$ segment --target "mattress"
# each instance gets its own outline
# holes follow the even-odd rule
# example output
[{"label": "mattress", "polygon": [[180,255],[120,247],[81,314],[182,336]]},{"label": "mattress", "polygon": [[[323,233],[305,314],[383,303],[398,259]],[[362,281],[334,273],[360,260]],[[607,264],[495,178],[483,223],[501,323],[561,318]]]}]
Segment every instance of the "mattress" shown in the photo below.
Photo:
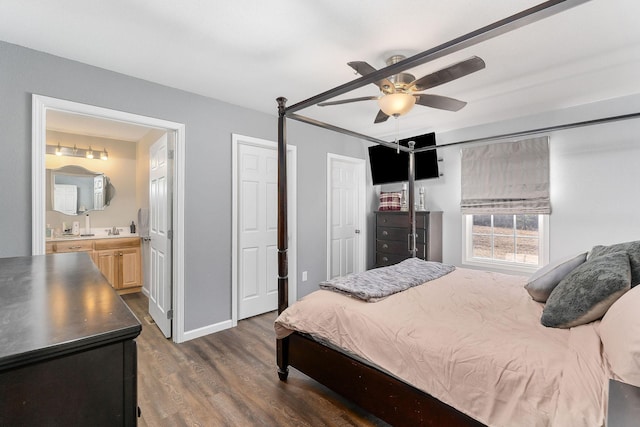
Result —
[{"label": "mattress", "polygon": [[319,290],[308,295],[285,310],[277,319],[275,325],[277,338],[282,338],[295,331],[302,332],[356,356],[450,405],[489,426],[603,426],[606,409],[607,381],[610,375],[602,355],[600,339],[597,330],[599,321],[569,329],[546,328],[539,323],[543,305],[532,300],[524,288],[527,278],[489,272],[459,268],[447,275],[373,303],[365,302],[326,290]]}]

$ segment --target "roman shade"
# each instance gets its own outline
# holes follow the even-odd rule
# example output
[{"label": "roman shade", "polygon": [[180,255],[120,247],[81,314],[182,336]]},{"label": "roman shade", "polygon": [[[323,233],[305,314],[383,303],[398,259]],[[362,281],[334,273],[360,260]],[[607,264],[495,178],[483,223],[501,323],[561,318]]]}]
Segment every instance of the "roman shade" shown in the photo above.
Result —
[{"label": "roman shade", "polygon": [[461,149],[461,210],[463,214],[551,214],[549,190],[549,137],[545,136],[525,140],[492,144]]}]

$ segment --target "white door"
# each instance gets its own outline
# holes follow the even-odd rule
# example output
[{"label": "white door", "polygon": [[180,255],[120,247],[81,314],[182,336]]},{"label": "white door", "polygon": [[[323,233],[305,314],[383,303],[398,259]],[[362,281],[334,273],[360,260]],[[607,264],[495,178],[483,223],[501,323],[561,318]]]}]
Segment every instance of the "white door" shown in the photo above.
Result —
[{"label": "white door", "polygon": [[277,153],[271,149],[242,144],[238,152],[240,178],[238,187],[239,215],[239,273],[238,277],[239,293],[239,319],[245,318],[277,309]]},{"label": "white door", "polygon": [[365,200],[364,193],[365,189],[364,160],[341,156],[329,153],[327,160],[327,274],[328,279],[352,273],[364,271],[365,239],[364,227],[365,221]]},{"label": "white door", "polygon": [[155,322],[167,338],[171,336],[172,316],[172,266],[171,219],[172,207],[171,186],[170,139],[174,136],[165,134],[150,147],[150,197],[149,222],[150,254],[149,301],[149,312]]},{"label": "white door", "polygon": [[77,215],[78,209],[77,202],[78,188],[76,185],[62,184],[54,184],[54,210],[69,215]]},{"label": "white door", "polygon": [[[259,139],[234,135],[234,198],[236,207],[234,213],[234,280],[237,305],[237,320],[276,310],[278,301],[277,219],[277,149],[275,143]],[[291,301],[295,301],[295,270],[295,244],[290,237],[295,235],[295,183],[295,157],[289,153],[288,169],[288,182],[291,186],[288,191],[289,233],[288,263],[289,267],[289,293]]]}]

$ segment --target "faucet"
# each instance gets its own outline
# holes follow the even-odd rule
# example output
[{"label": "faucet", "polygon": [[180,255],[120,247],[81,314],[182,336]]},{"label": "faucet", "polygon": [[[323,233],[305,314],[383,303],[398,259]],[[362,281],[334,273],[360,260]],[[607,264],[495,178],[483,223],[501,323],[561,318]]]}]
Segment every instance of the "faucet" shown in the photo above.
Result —
[{"label": "faucet", "polygon": [[108,231],[108,235],[119,235],[119,229],[114,226],[110,229]]}]

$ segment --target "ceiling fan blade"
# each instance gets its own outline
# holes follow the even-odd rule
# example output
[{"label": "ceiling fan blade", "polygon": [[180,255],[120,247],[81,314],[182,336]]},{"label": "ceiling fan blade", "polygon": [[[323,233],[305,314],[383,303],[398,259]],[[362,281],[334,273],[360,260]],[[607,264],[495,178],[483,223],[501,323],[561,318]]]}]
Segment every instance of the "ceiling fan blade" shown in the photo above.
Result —
[{"label": "ceiling fan blade", "polygon": [[[356,71],[360,75],[364,76],[373,72],[378,71],[369,64],[363,61],[352,61],[347,64]],[[386,94],[395,92],[395,87],[393,83],[386,78],[373,83],[376,85]]]},{"label": "ceiling fan blade", "polygon": [[323,106],[338,105],[348,103],[363,101],[372,100],[376,100],[379,98],[376,96],[369,96],[365,97],[361,97],[348,99],[333,101],[326,102],[322,102],[317,104],[319,106]]},{"label": "ceiling fan blade", "polygon": [[374,121],[375,124],[379,123],[384,122],[390,117],[381,110],[380,109]]},{"label": "ceiling fan blade", "polygon": [[420,91],[444,84],[485,68],[485,62],[480,58],[474,55],[473,57],[450,66],[423,77],[414,81],[410,86],[415,87],[415,90]]},{"label": "ceiling fan blade", "polygon": [[434,108],[452,111],[457,111],[464,107],[468,103],[456,99],[438,95],[426,94],[413,94],[416,98],[416,104],[418,104]]}]

